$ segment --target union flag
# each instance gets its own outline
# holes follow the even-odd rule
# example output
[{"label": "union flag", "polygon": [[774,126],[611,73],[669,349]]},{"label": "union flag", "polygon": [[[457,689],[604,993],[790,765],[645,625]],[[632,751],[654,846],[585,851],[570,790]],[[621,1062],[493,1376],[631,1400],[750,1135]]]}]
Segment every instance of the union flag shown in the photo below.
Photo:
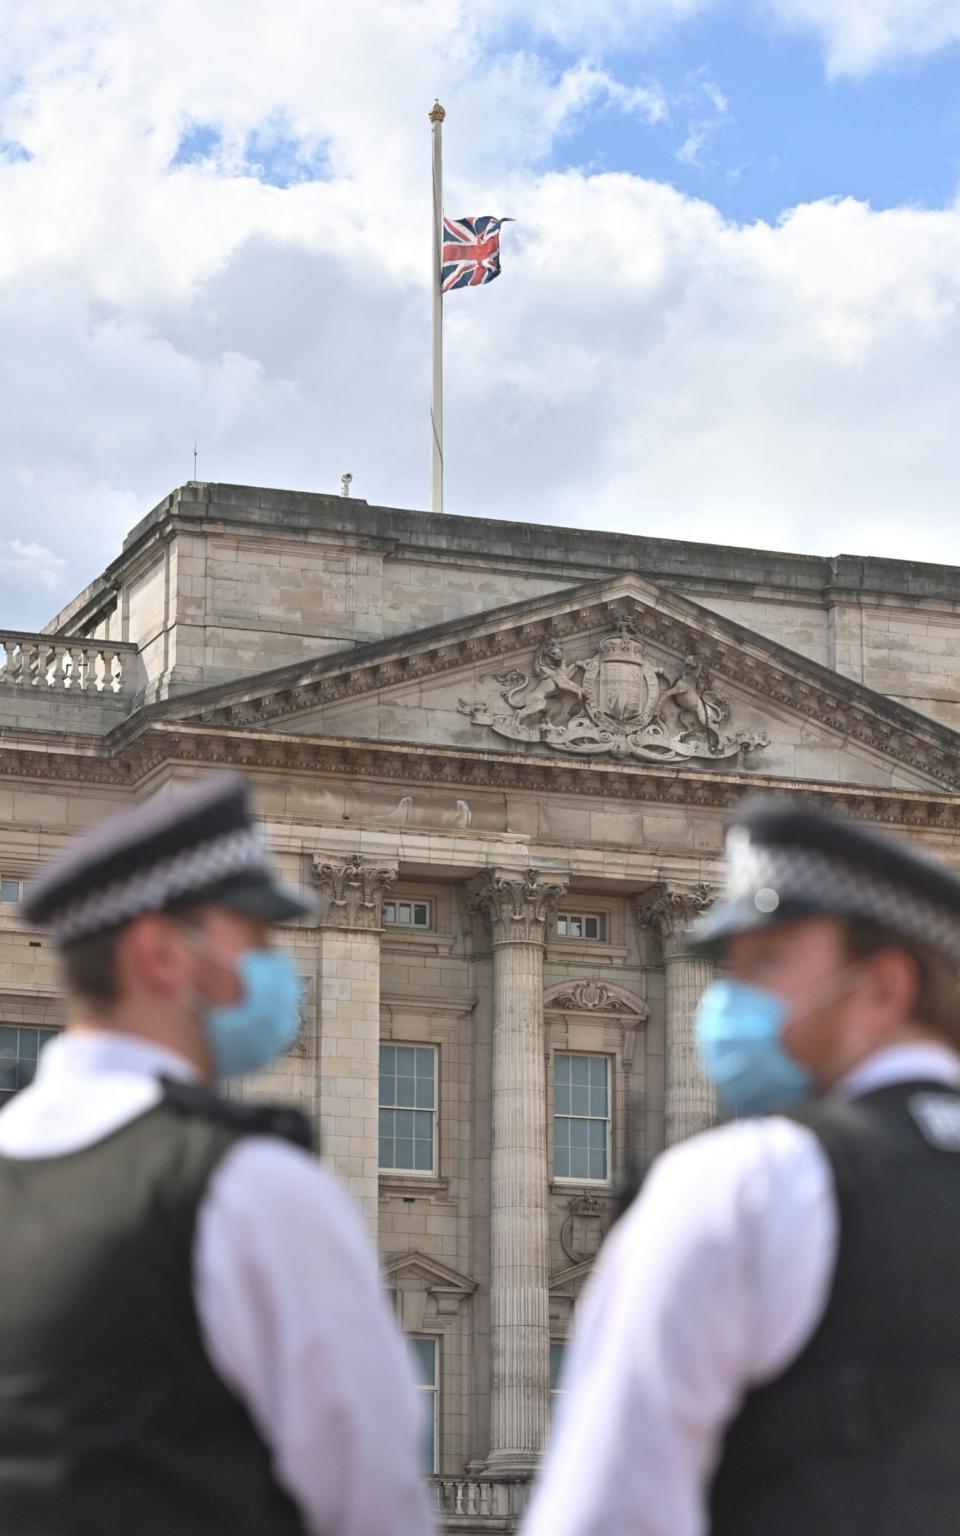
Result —
[{"label": "union flag", "polygon": [[441,276],[441,292],[488,283],[500,275],[500,231],[502,224],[513,220],[485,215],[454,219],[443,217],[444,237],[442,251]]}]

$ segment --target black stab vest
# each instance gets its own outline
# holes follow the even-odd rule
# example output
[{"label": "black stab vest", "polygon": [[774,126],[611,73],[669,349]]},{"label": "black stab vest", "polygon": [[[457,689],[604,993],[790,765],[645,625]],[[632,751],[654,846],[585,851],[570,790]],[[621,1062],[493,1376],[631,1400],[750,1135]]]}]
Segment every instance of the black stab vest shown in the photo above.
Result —
[{"label": "black stab vest", "polygon": [[710,1499],[710,1536],[957,1536],[960,1531],[960,1094],[940,1083],[897,1083],[851,1103],[822,1099],[789,1116],[815,1132],[832,1167],[839,1212],[839,1243],[835,1273],[824,1316],[807,1346],[779,1378],[749,1393],[726,1436]]},{"label": "black stab vest", "polygon": [[194,1233],[198,1208],[211,1175],[225,1153],[246,1134],[279,1134],[308,1145],[310,1129],[300,1115],[234,1104],[196,1087],[167,1083],[159,1104],[98,1142],[70,1154],[41,1159],[0,1158],[0,1531],[5,1536],[304,1536],[299,1512],[273,1476],[270,1454],[245,1406],[216,1373],[204,1349],[192,1289]]}]

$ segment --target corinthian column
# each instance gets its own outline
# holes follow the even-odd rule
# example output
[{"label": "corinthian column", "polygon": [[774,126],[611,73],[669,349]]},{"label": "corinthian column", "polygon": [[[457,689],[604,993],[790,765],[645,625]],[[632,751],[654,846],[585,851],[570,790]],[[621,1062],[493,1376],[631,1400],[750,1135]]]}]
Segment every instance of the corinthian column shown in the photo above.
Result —
[{"label": "corinthian column", "polygon": [[332,858],[320,854],[313,860],[313,876],[324,900],[320,928],[318,1090],[321,1146],[362,1207],[372,1234],[376,1238],[378,1208],[379,1139],[380,947],[383,891],[397,880],[397,869],[356,855]]},{"label": "corinthian column", "polygon": [[485,872],[470,884],[469,901],[487,919],[492,943],[494,987],[491,1231],[491,1441],[488,1465],[492,1471],[532,1472],[545,1441],[549,1409],[549,1250],[543,1007],[543,953],[549,912],[566,889],[563,881],[542,879],[537,870],[521,873]]},{"label": "corinthian column", "polygon": [[711,963],[685,954],[683,945],[685,931],[711,904],[714,894],[706,884],[687,887],[660,886],[651,900],[647,892],[639,899],[636,910],[639,922],[650,925],[660,938],[665,968],[666,1080],[665,1105],[665,1139],[668,1146],[716,1123],[716,1103],[712,1088],[703,1074],[695,1041],[693,1019],[699,999],[714,974]]}]

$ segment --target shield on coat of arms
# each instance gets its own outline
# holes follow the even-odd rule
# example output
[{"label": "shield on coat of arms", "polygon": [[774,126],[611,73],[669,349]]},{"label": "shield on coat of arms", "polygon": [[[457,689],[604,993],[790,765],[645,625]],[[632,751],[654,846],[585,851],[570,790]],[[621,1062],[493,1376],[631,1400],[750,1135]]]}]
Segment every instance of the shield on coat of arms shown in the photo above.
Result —
[{"label": "shield on coat of arms", "polygon": [[615,659],[605,657],[600,660],[597,694],[597,704],[604,715],[621,725],[644,723],[650,712],[650,689],[644,665],[641,660],[628,657]]}]

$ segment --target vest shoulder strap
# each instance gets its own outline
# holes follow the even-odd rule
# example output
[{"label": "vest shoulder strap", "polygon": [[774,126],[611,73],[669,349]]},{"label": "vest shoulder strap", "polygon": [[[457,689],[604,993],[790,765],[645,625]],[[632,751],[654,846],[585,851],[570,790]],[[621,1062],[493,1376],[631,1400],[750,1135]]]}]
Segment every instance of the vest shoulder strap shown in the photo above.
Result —
[{"label": "vest shoulder strap", "polygon": [[214,1121],[237,1135],[262,1135],[279,1137],[308,1151],[315,1150],[312,1126],[307,1116],[290,1106],[229,1100],[201,1085],[163,1078],[163,1103],[186,1116],[195,1115]]}]

